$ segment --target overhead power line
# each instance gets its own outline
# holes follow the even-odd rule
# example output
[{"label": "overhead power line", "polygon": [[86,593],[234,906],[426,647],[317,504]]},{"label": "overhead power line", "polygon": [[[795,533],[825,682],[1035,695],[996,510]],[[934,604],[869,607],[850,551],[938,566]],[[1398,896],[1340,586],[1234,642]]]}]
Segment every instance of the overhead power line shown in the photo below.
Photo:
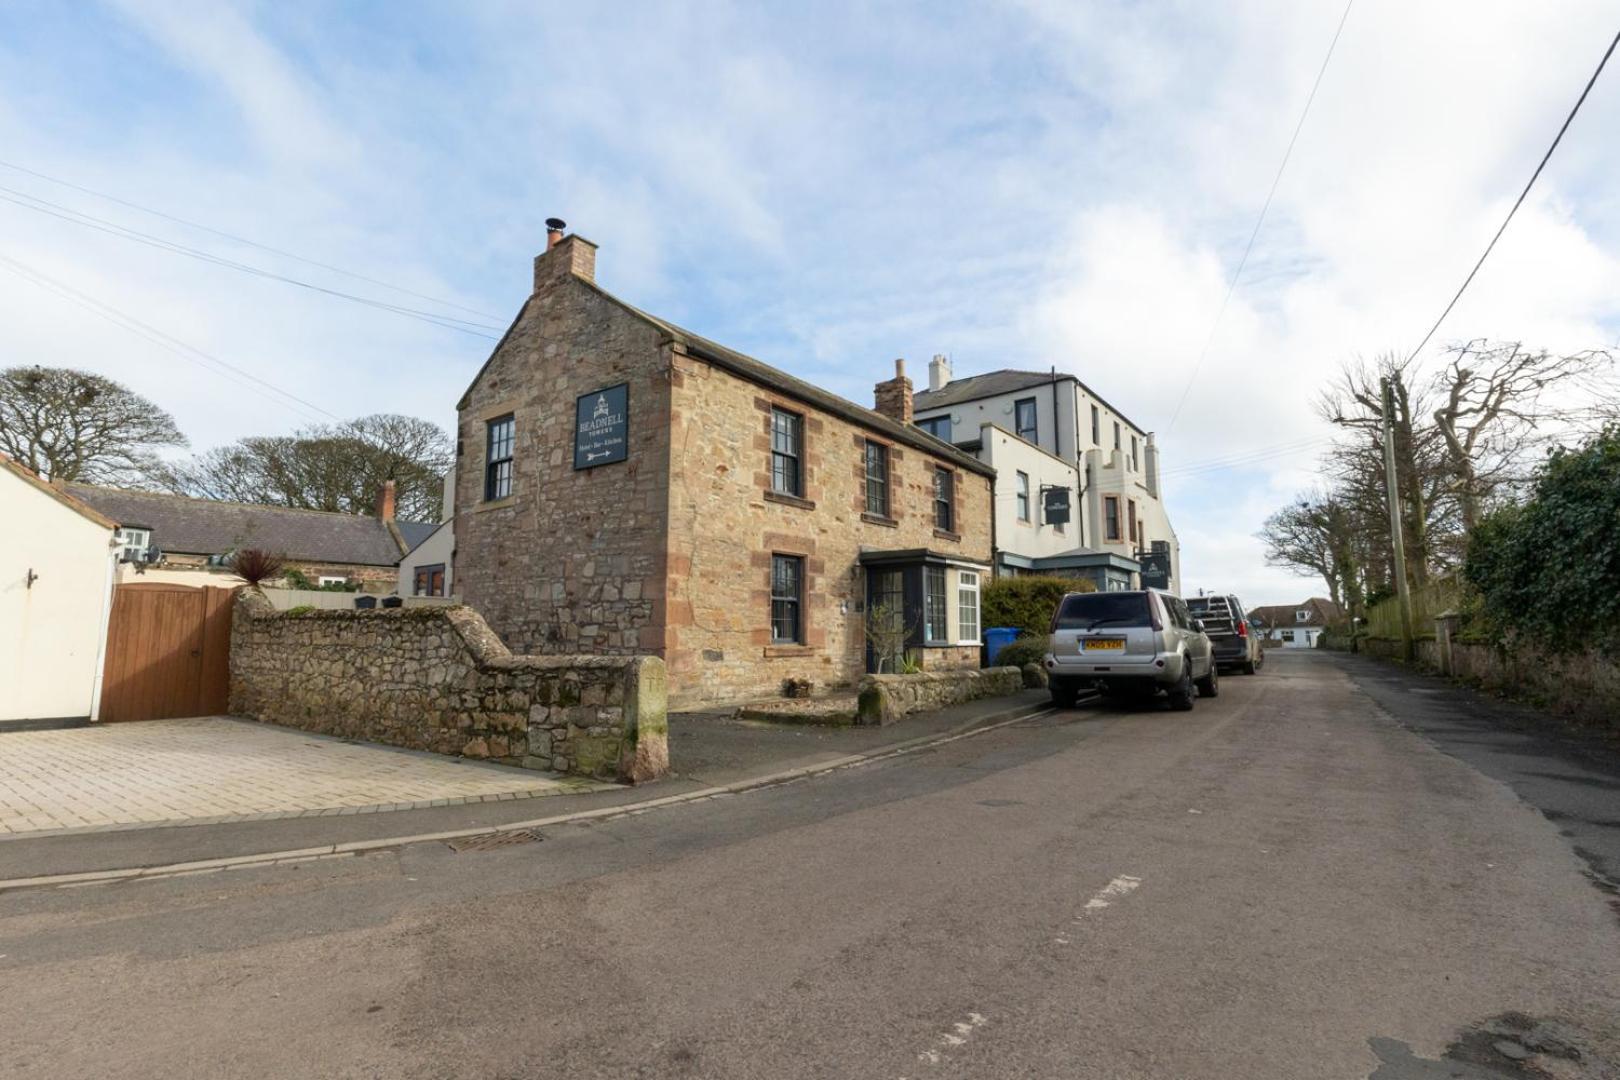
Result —
[{"label": "overhead power line", "polygon": [[1208,334],[1186,382],[1166,431],[1173,430],[1214,340],[1225,311],[1234,293],[1260,232],[1281,180],[1353,6],[1355,0],[1348,0],[1273,179],[1242,254],[1218,309]]},{"label": "overhead power line", "polygon": [[0,267],[49,292],[78,305],[131,334],[158,346],[301,415],[318,423],[323,417],[338,421],[342,418],[327,410],[157,328],[119,309],[50,276],[10,256],[0,254]]},{"label": "overhead power line", "polygon": [[1278,458],[1296,456],[1333,442],[1331,437],[1323,436],[1267,447],[1257,448],[1251,451],[1226,457],[1192,462],[1161,471],[1161,477],[1167,479],[1177,479],[1232,469],[1252,467]]},{"label": "overhead power line", "polygon": [[257,249],[410,296],[486,318],[499,320],[500,316],[349,270],[318,260],[300,255],[91,188],[12,162],[0,160],[0,168],[10,169],[76,191]]},{"label": "overhead power line", "polygon": [[0,200],[81,226],[163,250],[184,255],[250,275],[281,282],[412,318],[445,328],[493,340],[499,336],[500,327],[394,304],[334,289],[233,260],[96,217],[1,185]]},{"label": "overhead power line", "polygon": [[1533,173],[1484,251],[1446,307],[1415,349],[1409,354],[1408,360],[1414,358],[1429,342],[1453,309],[1471,283],[1523,203],[1578,113],[1620,41],[1620,32],[1617,32],[1549,146],[1537,165]]}]

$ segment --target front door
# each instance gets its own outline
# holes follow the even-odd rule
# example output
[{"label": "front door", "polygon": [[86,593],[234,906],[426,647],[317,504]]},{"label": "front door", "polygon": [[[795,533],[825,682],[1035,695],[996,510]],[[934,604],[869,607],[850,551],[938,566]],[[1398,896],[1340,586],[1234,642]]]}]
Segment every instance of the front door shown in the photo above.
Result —
[{"label": "front door", "polygon": [[904,592],[904,576],[901,569],[872,569],[867,573],[866,636],[866,669],[868,673],[896,673],[899,659],[904,655],[908,636]]}]

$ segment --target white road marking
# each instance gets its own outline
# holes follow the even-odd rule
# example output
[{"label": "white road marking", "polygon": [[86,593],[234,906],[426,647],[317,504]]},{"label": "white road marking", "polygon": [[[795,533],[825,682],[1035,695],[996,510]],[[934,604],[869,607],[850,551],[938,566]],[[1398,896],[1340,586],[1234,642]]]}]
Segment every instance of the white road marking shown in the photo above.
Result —
[{"label": "white road marking", "polygon": [[1122,875],[1115,878],[1106,886],[1085,903],[1084,911],[1098,910],[1108,907],[1114,900],[1122,898],[1136,889],[1141,883],[1141,879],[1127,875]]},{"label": "white road marking", "polygon": [[979,1027],[983,1026],[988,1020],[985,1016],[976,1012],[968,1012],[965,1021],[957,1021],[952,1025],[953,1031],[940,1033],[937,1043],[946,1050],[931,1048],[919,1052],[917,1056],[919,1061],[931,1065],[940,1064],[944,1059],[945,1051],[965,1045]]}]

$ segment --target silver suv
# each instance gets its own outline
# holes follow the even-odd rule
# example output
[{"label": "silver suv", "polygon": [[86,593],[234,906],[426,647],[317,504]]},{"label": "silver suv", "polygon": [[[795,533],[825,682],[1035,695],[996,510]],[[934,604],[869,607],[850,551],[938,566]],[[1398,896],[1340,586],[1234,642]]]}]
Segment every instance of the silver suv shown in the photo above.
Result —
[{"label": "silver suv", "polygon": [[1158,590],[1070,593],[1061,600],[1054,618],[1045,662],[1052,699],[1060,707],[1073,707],[1081,690],[1092,688],[1109,695],[1166,693],[1173,709],[1192,710],[1195,686],[1199,696],[1214,698],[1218,692],[1218,674],[1209,637],[1181,599]]}]

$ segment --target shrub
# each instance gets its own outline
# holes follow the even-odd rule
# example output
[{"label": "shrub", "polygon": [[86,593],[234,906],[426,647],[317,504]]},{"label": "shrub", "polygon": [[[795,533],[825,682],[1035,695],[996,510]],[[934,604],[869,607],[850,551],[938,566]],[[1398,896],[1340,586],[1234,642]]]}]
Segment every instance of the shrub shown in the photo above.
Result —
[{"label": "shrub", "polygon": [[275,579],[282,573],[285,563],[282,557],[257,548],[244,548],[235,552],[230,558],[230,567],[235,574],[246,582],[249,586],[258,587],[264,582]]},{"label": "shrub", "polygon": [[982,625],[987,628],[1013,627],[1028,635],[1044,636],[1048,634],[1058,604],[1066,593],[1095,591],[1095,587],[1089,580],[1048,576],[1031,575],[996,579],[984,587],[981,603],[982,611]]},{"label": "shrub", "polygon": [[1469,537],[1463,576],[1479,592],[1481,612],[1488,629],[1496,636],[1511,632],[1556,652],[1611,648],[1620,642],[1620,428],[1612,428],[1577,449],[1558,449],[1539,471],[1528,503],[1494,512],[1478,524]]},{"label": "shrub", "polygon": [[1022,636],[1001,649],[994,662],[995,666],[1011,666],[1020,668],[1029,663],[1040,664],[1045,657],[1048,647],[1048,638],[1044,633],[1039,636],[1030,635]]}]

